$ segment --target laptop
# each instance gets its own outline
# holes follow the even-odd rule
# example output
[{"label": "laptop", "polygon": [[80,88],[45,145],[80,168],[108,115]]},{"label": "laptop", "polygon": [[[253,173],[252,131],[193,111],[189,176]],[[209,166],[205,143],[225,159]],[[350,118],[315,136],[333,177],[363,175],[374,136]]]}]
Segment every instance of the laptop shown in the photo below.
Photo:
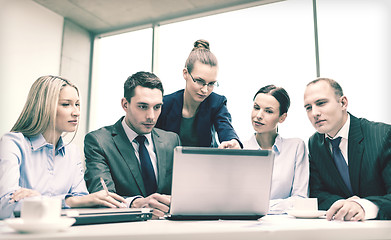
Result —
[{"label": "laptop", "polygon": [[170,211],[167,218],[174,220],[214,220],[221,219],[254,220],[258,219],[267,214],[269,207],[270,192],[273,167],[274,155],[273,151],[265,150],[226,149],[195,147],[176,147],[174,150],[172,190]]},{"label": "laptop", "polygon": [[[76,220],[73,226],[78,225],[100,224],[109,223],[127,222],[136,221],[144,221],[152,218],[152,209],[148,208],[70,208],[68,209],[62,209],[61,216],[75,218]],[[14,211],[14,217],[20,217],[20,211]]]}]

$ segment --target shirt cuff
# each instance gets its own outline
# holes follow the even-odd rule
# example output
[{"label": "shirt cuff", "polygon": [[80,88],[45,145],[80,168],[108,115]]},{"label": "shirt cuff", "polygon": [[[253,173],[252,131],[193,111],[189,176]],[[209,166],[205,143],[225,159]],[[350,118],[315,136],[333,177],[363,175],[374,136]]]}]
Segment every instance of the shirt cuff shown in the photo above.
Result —
[{"label": "shirt cuff", "polygon": [[377,217],[379,209],[377,205],[370,201],[366,199],[361,198],[359,199],[352,199],[352,201],[354,201],[358,203],[364,209],[365,213],[365,219],[374,219]]},{"label": "shirt cuff", "polygon": [[128,208],[131,208],[131,206],[134,200],[138,198],[142,198],[142,196],[132,196],[134,197],[129,197],[125,198],[126,204]]}]

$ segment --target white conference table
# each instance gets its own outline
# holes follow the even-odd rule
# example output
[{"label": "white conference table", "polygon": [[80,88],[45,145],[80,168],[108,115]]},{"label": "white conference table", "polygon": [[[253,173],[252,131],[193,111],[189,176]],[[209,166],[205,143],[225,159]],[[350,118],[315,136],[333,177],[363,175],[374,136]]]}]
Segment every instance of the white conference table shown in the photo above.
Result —
[{"label": "white conference table", "polygon": [[203,239],[224,240],[237,239],[241,240],[248,239],[284,239],[291,240],[296,239],[305,240],[340,239],[347,240],[352,239],[356,240],[365,239],[379,240],[384,239],[391,239],[391,221],[384,221],[370,220],[363,222],[351,222],[329,221],[325,219],[296,219],[293,217],[285,215],[269,215],[257,221],[181,221],[159,220],[151,220],[140,222],[134,222],[77,226],[73,226],[62,232],[50,233],[32,233],[26,234],[18,233],[7,226],[4,222],[0,221],[0,239],[54,239],[58,240],[67,239],[91,239],[95,240],[106,239],[113,239],[117,240],[128,239],[180,240]]}]

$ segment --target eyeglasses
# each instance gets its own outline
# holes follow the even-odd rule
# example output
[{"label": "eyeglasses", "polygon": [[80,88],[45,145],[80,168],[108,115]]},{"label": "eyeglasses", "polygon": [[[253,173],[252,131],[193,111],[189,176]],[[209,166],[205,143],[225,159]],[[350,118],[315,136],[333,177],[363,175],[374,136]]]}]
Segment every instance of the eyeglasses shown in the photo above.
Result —
[{"label": "eyeglasses", "polygon": [[214,87],[218,87],[219,85],[217,81],[208,83],[208,85],[204,80],[200,79],[194,79],[190,72],[191,71],[187,71],[191,77],[194,82],[201,88],[204,88],[202,87],[207,86],[208,89],[213,89]]}]

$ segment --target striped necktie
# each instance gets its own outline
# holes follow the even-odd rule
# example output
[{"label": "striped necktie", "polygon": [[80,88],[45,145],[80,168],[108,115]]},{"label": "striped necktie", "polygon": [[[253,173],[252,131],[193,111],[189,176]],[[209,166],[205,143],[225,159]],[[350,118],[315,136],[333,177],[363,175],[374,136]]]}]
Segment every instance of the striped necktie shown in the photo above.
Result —
[{"label": "striped necktie", "polygon": [[331,139],[329,140],[332,146],[333,159],[339,172],[350,192],[353,193],[350,181],[349,173],[349,169],[347,164],[343,156],[340,148],[339,145],[341,141],[341,137],[337,137],[339,138]]}]

